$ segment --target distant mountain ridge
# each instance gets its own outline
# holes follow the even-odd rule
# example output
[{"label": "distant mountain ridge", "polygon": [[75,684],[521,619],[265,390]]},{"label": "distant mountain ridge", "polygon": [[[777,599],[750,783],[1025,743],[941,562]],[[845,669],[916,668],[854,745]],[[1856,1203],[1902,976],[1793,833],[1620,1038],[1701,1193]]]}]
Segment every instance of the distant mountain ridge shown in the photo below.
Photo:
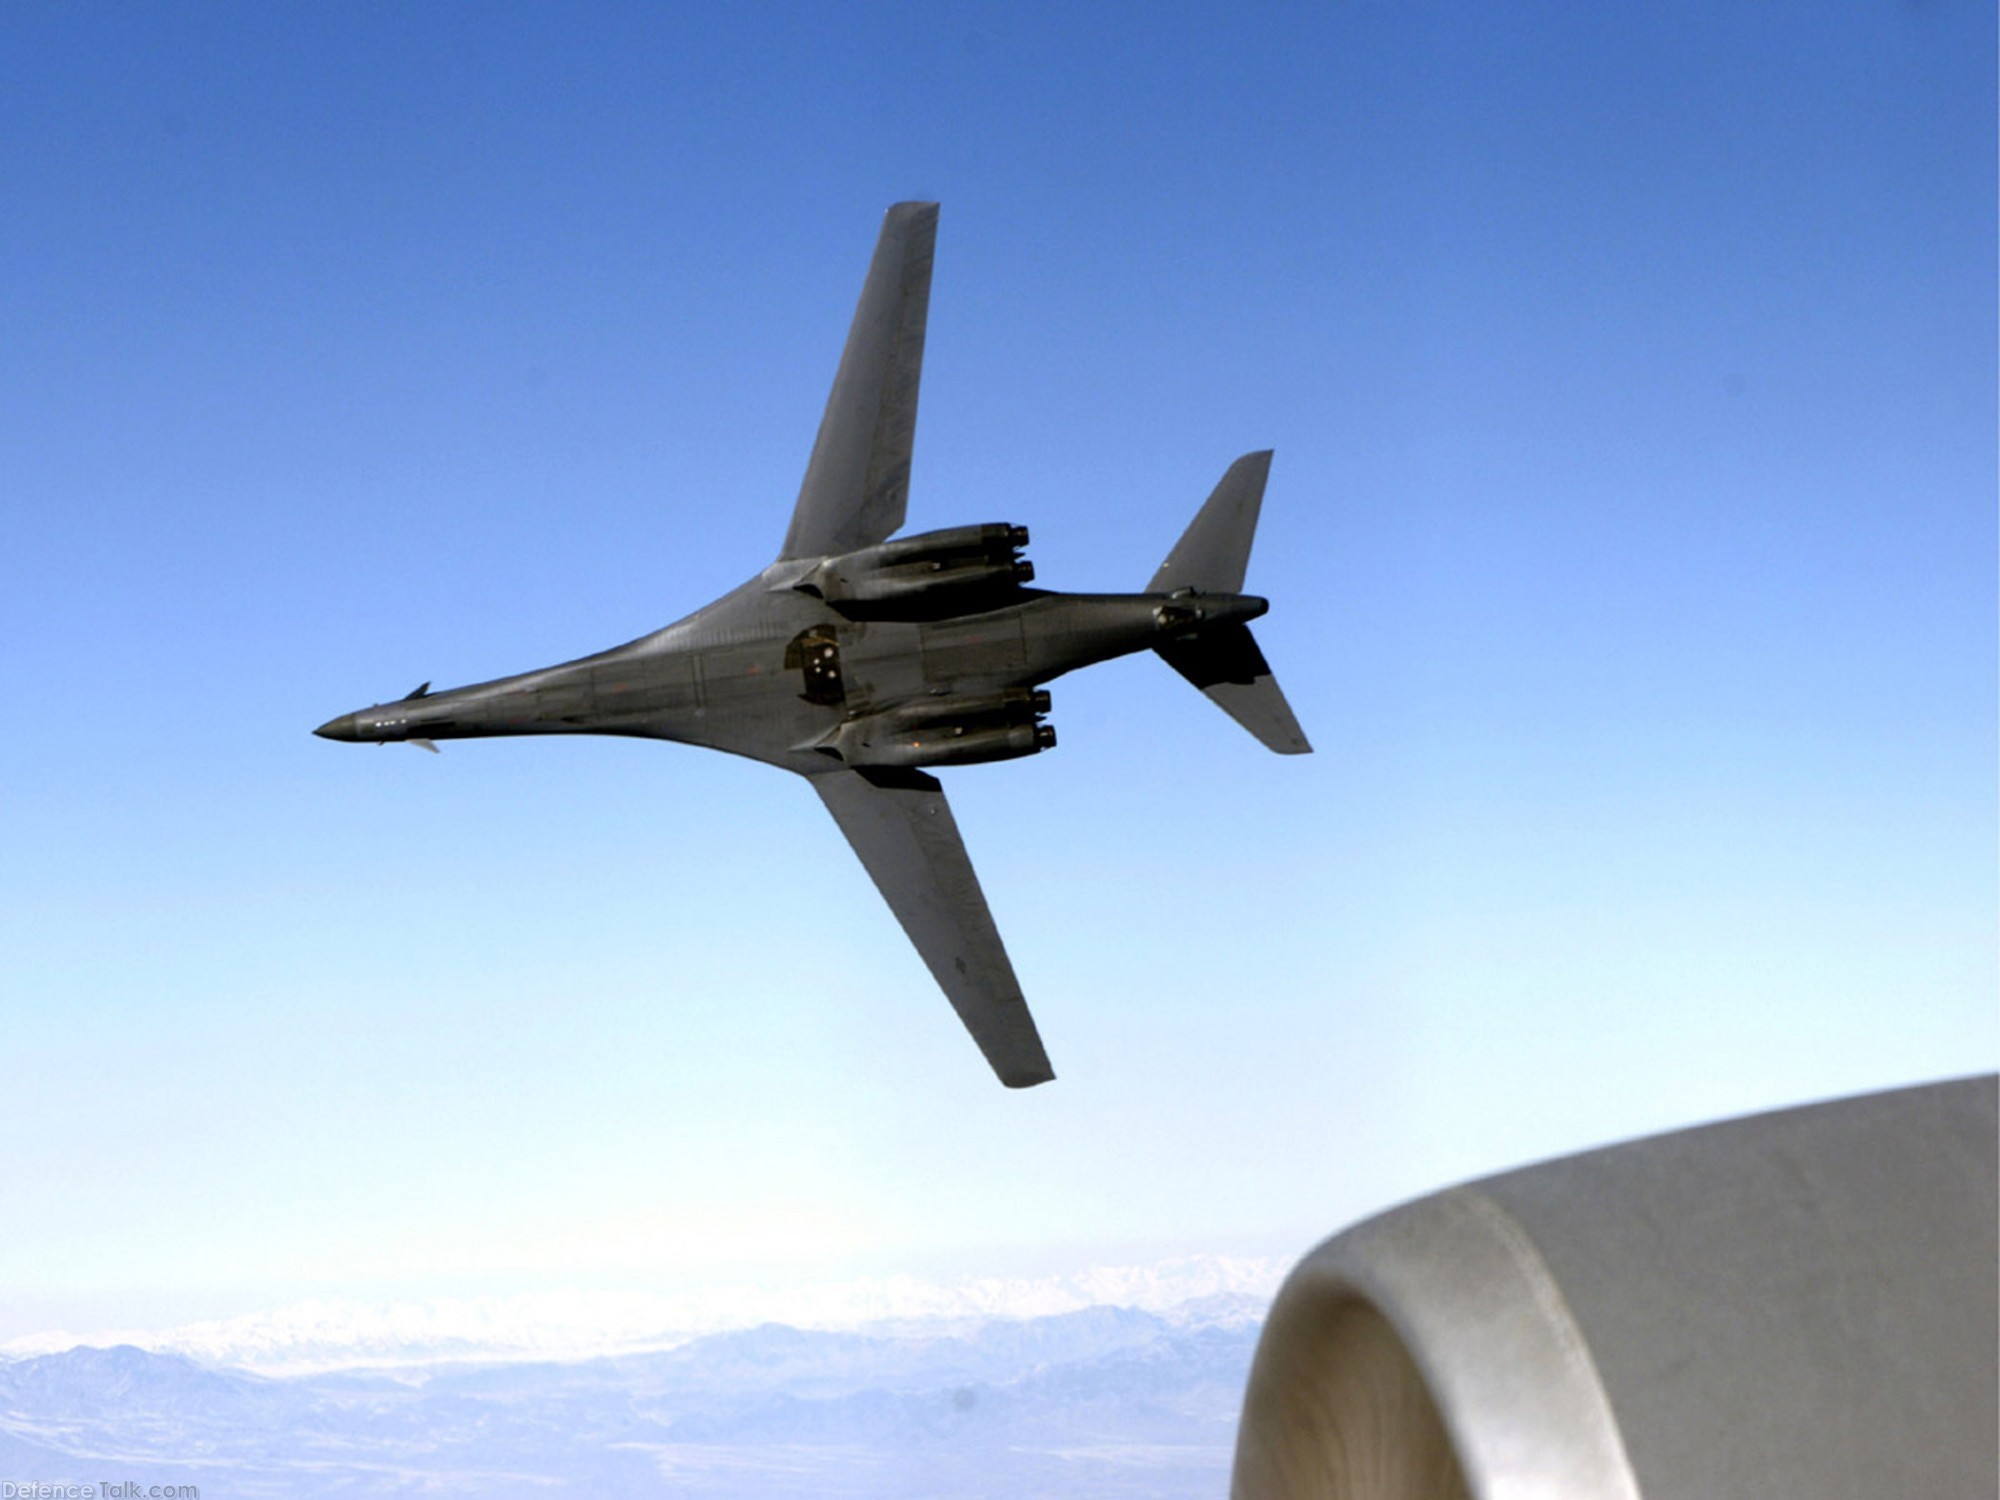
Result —
[{"label": "distant mountain ridge", "polygon": [[203,1363],[275,1374],[304,1374],[344,1368],[433,1365],[443,1361],[566,1360],[671,1349],[698,1338],[774,1322],[805,1330],[929,1334],[1111,1307],[1148,1311],[1175,1323],[1259,1321],[1288,1263],[1269,1258],[1202,1254],[1145,1265],[1097,1267],[1042,1277],[967,1277],[943,1281],[901,1276],[775,1290],[756,1286],[708,1288],[672,1294],[560,1291],[477,1298],[451,1297],[388,1304],[313,1299],[266,1311],[160,1329],[53,1330],[0,1343],[0,1359],[122,1344],[189,1356]]},{"label": "distant mountain ridge", "polygon": [[811,1496],[1212,1496],[1224,1489],[1238,1406],[1258,1327],[1234,1309],[1205,1300],[1163,1312],[1100,1306],[1031,1319],[992,1319],[969,1329],[817,1331],[773,1323],[694,1339],[671,1349],[563,1363],[443,1364],[392,1372],[335,1372],[281,1378],[207,1366],[185,1356],[129,1347],[83,1348],[0,1363],[0,1463],[9,1477],[49,1484],[132,1478],[144,1485],[197,1484],[204,1495],[317,1497],[418,1494],[452,1486],[485,1496],[724,1494],[748,1500]]}]

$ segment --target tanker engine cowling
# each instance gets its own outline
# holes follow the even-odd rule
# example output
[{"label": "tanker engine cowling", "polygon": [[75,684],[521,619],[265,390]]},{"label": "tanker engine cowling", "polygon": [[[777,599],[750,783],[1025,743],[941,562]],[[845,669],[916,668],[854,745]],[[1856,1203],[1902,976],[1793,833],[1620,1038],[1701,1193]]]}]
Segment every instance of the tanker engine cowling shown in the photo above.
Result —
[{"label": "tanker engine cowling", "polygon": [[836,605],[908,605],[916,601],[1006,591],[1033,580],[1033,565],[1018,555],[1030,538],[1026,528],[1002,523],[944,529],[905,537],[819,561],[793,587]]},{"label": "tanker engine cowling", "polygon": [[1021,757],[1052,747],[1056,742],[1054,727],[1038,722],[1051,704],[1046,690],[1015,691],[903,706],[843,722],[820,747],[851,766],[910,767],[958,765]]}]

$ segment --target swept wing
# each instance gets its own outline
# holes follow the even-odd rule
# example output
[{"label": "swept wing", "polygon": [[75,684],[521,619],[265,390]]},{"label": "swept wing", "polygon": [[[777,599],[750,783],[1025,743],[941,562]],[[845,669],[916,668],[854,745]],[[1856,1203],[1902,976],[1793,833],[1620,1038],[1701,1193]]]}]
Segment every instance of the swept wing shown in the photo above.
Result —
[{"label": "swept wing", "polygon": [[780,556],[781,560],[849,552],[884,540],[904,524],[938,213],[936,203],[900,203],[887,211]]},{"label": "swept wing", "polygon": [[809,778],[999,1079],[1009,1087],[1023,1089],[1055,1077],[938,780],[922,772],[839,770]]}]

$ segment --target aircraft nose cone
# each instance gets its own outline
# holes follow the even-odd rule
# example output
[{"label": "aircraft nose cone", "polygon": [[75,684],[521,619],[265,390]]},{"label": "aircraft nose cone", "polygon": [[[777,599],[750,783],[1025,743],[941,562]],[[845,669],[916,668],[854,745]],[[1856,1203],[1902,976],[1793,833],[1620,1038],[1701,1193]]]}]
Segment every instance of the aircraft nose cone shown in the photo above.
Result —
[{"label": "aircraft nose cone", "polygon": [[326,739],[345,742],[358,742],[360,737],[356,724],[356,714],[349,713],[330,720],[313,731],[315,735]]}]

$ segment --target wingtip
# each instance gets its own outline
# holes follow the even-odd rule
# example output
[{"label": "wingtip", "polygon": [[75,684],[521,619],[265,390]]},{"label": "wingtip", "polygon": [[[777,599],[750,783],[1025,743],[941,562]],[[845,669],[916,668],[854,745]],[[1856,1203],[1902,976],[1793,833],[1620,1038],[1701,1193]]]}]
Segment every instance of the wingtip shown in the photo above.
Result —
[{"label": "wingtip", "polygon": [[998,1075],[1004,1086],[1014,1090],[1023,1090],[1054,1081],[1055,1075],[1052,1069],[1046,1068],[1035,1072],[1017,1072]]}]

